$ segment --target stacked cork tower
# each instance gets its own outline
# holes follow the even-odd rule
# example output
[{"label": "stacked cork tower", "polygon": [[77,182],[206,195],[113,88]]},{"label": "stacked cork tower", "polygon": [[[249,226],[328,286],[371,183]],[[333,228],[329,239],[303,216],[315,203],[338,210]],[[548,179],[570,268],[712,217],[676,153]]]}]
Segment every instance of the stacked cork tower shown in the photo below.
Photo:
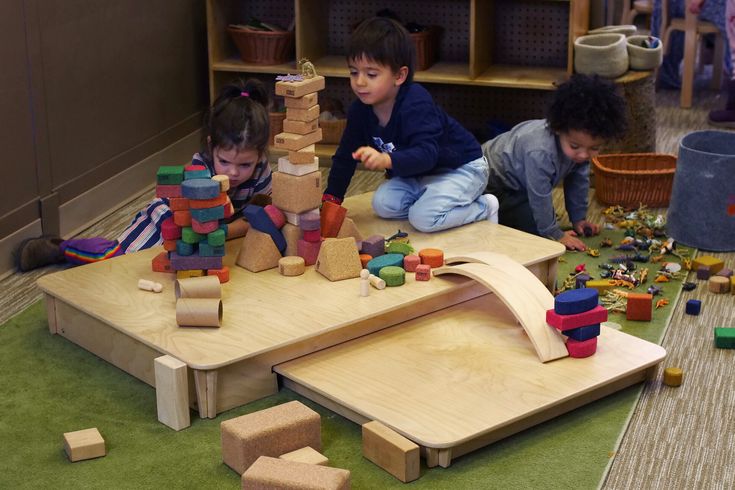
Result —
[{"label": "stacked cork tower", "polygon": [[221,221],[233,215],[234,210],[227,194],[229,180],[223,176],[211,177],[208,169],[202,165],[161,166],[157,173],[156,197],[168,198],[173,216],[163,221],[161,231],[165,251],[155,257],[152,262],[152,270],[159,272],[176,272],[178,278],[183,278],[210,275],[217,276],[221,283],[229,281],[229,272],[222,262],[225,253],[226,225]]}]

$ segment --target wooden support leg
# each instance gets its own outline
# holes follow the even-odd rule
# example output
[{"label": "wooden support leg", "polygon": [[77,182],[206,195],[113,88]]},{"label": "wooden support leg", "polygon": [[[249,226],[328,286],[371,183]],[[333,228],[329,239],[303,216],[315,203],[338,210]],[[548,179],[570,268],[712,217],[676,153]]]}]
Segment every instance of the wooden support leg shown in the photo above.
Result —
[{"label": "wooden support leg", "polygon": [[438,449],[438,463],[442,468],[447,468],[451,465],[452,453],[452,448],[447,448],[443,449]]},{"label": "wooden support leg", "polygon": [[429,448],[425,448],[425,458],[426,464],[428,468],[432,468],[438,466],[439,462],[439,450],[434,448]]},{"label": "wooden support leg", "polygon": [[56,303],[56,299],[52,296],[48,294],[44,294],[45,303],[46,307],[48,323],[49,331],[52,334],[57,334],[57,324]]},{"label": "wooden support leg", "polygon": [[206,371],[207,387],[207,391],[206,395],[207,403],[207,418],[215,418],[217,414],[217,376],[218,372],[216,370]]},{"label": "wooden support leg", "polygon": [[200,418],[208,418],[207,388],[207,382],[206,371],[194,370],[195,387],[196,387],[197,404],[199,411]]}]

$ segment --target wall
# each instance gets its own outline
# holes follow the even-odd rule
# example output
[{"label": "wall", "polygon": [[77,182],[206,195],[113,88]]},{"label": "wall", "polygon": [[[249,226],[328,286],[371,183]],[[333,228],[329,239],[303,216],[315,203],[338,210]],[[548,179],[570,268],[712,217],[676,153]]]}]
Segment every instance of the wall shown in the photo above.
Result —
[{"label": "wall", "polygon": [[0,147],[3,151],[0,210],[0,274],[8,263],[8,251],[23,237],[42,233],[71,234],[153,185],[156,165],[189,158],[197,148],[197,131],[207,99],[206,24],[204,3],[199,0],[124,0],[113,2],[90,0],[3,0],[0,4],[0,102]]}]

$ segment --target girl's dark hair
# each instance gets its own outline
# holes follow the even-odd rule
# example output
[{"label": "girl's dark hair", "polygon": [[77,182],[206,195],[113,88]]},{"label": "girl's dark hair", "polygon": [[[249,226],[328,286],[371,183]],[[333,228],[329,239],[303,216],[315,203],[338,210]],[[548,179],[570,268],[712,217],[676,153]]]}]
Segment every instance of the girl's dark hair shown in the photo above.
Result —
[{"label": "girl's dark hair", "polygon": [[256,79],[250,79],[246,81],[236,80],[223,87],[213,104],[206,112],[204,116],[201,147],[203,153],[211,158],[211,149],[220,147],[225,150],[251,148],[256,149],[261,155],[265,155],[269,144],[269,119],[268,110],[270,102],[268,92],[262,82]]},{"label": "girl's dark hair", "polygon": [[412,81],[415,68],[415,47],[407,30],[399,23],[391,18],[383,17],[374,17],[365,20],[359,24],[351,36],[346,56],[348,63],[362,57],[390,67],[395,74],[403,66],[408,67],[407,84]]},{"label": "girl's dark hair", "polygon": [[625,132],[627,127],[626,106],[625,100],[618,94],[614,83],[603,79],[596,75],[590,76],[575,74],[569,80],[558,87],[548,108],[546,116],[548,127],[553,131],[559,133],[565,133],[570,130],[583,131],[596,138],[611,140],[621,137]]}]

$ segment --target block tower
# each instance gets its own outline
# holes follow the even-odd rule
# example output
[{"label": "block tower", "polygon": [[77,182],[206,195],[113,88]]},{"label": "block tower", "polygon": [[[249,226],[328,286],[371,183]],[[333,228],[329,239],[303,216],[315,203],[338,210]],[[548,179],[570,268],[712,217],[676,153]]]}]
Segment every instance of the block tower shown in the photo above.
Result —
[{"label": "block tower", "polygon": [[596,289],[590,288],[568,290],[555,297],[554,308],[547,311],[546,320],[548,324],[561,331],[567,338],[566,346],[570,356],[574,358],[582,358],[590,356],[596,352],[597,344],[597,338],[600,334],[600,323],[607,320],[607,310],[598,304],[598,293]]},{"label": "block tower", "polygon": [[165,272],[176,272],[178,278],[208,275],[216,275],[222,283],[229,279],[228,269],[222,263],[222,259],[225,254],[226,225],[221,221],[233,215],[234,209],[227,194],[229,180],[225,177],[219,176],[211,177],[208,169],[202,165],[161,166],[157,173],[156,197],[168,198],[173,215],[162,223],[161,231],[165,251],[153,258],[152,267],[154,271]]}]

